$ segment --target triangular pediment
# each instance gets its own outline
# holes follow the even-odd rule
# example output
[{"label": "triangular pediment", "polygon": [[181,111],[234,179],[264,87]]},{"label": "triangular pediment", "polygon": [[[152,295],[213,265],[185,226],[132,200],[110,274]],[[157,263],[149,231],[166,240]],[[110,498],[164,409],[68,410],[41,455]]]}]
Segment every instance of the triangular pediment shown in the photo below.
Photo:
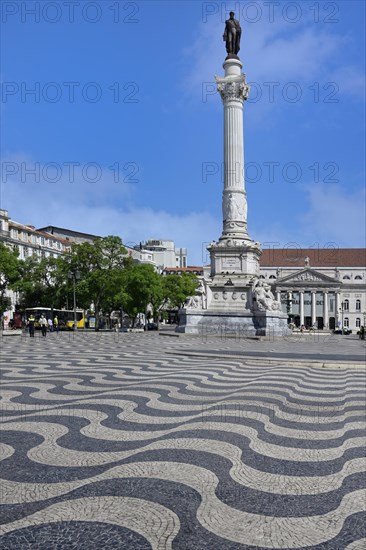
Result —
[{"label": "triangular pediment", "polygon": [[317,283],[321,283],[335,285],[340,286],[340,280],[323,274],[313,269],[309,268],[306,268],[281,278],[277,279],[276,285],[281,284],[287,284],[287,283],[303,285],[307,283],[312,284]]}]

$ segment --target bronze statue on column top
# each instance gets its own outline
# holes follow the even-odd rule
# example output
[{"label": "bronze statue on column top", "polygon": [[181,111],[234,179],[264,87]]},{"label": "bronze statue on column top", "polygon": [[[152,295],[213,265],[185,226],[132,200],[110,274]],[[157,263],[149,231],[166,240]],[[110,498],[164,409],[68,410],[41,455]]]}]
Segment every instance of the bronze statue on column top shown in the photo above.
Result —
[{"label": "bronze statue on column top", "polygon": [[235,19],[235,13],[230,11],[230,17],[225,23],[225,28],[224,32],[223,39],[226,43],[227,58],[238,58],[237,55],[240,49],[241,27],[239,21]]}]

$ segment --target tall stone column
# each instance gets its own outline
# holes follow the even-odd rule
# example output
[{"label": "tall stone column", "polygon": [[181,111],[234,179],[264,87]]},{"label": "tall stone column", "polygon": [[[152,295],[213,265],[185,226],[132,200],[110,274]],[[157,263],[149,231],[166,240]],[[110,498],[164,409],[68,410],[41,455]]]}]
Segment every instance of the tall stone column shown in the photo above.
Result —
[{"label": "tall stone column", "polygon": [[335,315],[336,324],[338,327],[339,322],[341,319],[341,313],[340,308],[341,310],[340,299],[340,292],[338,291],[336,291],[335,296],[335,310],[336,308]]},{"label": "tall stone column", "polygon": [[299,291],[300,302],[299,306],[300,320],[300,326],[303,325],[304,325],[304,291],[302,290]]},{"label": "tall stone column", "polygon": [[316,291],[311,291],[311,310],[312,326],[314,326],[316,322]]},{"label": "tall stone column", "polygon": [[324,291],[323,294],[323,320],[324,328],[327,329],[329,328],[328,307],[328,291]]},{"label": "tall stone column", "polygon": [[228,59],[224,61],[225,77],[216,77],[217,87],[222,99],[224,108],[224,186],[222,202],[223,224],[223,232],[220,240],[229,238],[244,239],[249,239],[247,229],[247,203],[244,178],[244,145],[243,122],[243,103],[248,98],[249,90],[246,80],[245,74],[241,73],[242,65],[239,59]]},{"label": "tall stone column", "polygon": [[204,285],[207,297],[207,308],[203,308],[202,296],[193,297],[179,313],[179,325],[176,332],[214,334],[229,334],[233,336],[262,336],[269,335],[286,336],[292,333],[287,326],[287,314],[282,311],[271,290],[271,286],[259,278],[261,249],[260,243],[250,239],[247,228],[247,201],[244,177],[244,154],[243,109],[244,101],[248,98],[249,90],[245,75],[241,72],[242,64],[237,55],[240,48],[240,24],[230,12],[230,19],[225,22],[225,35],[227,56],[223,64],[224,76],[216,76],[217,88],[223,102],[224,122],[224,181],[222,197],[222,211],[223,227],[221,235],[218,240],[213,240],[207,247],[210,254],[211,266],[210,276],[205,278]]}]

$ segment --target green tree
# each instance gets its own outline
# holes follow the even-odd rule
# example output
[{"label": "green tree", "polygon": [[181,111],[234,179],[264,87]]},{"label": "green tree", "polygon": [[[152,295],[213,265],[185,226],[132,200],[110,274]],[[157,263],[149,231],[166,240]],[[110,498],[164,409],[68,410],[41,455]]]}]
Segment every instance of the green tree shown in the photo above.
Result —
[{"label": "green tree", "polygon": [[125,270],[123,278],[123,286],[125,294],[125,298],[123,304],[124,309],[133,320],[133,325],[138,313],[146,313],[148,305],[151,304],[153,308],[153,314],[155,318],[158,310],[164,298],[162,278],[155,270],[153,266],[146,264],[132,264]]},{"label": "green tree", "polygon": [[118,236],[109,236],[104,238],[98,238],[92,243],[84,243],[72,246],[71,251],[62,258],[61,270],[63,274],[64,283],[68,293],[72,292],[73,280],[68,278],[69,274],[76,274],[76,290],[77,304],[87,310],[93,301],[95,309],[97,324],[100,312],[109,313],[114,309],[120,309],[123,298],[124,300],[122,274],[124,269],[130,262],[126,255],[126,250]]},{"label": "green tree", "polygon": [[40,259],[34,256],[31,256],[21,263],[21,277],[16,285],[16,289],[20,294],[20,302],[23,308],[40,306],[49,307],[61,307],[63,303],[62,289],[63,283],[59,270],[60,263],[59,259],[49,257]]},{"label": "green tree", "polygon": [[181,308],[188,296],[191,296],[195,294],[198,284],[197,276],[191,273],[182,273],[182,275],[174,274],[163,277],[164,299],[162,307]]},{"label": "green tree", "polygon": [[14,288],[21,275],[20,268],[21,263],[18,259],[18,252],[9,248],[2,243],[0,243],[0,316],[11,306],[9,297],[6,294],[8,290]]}]

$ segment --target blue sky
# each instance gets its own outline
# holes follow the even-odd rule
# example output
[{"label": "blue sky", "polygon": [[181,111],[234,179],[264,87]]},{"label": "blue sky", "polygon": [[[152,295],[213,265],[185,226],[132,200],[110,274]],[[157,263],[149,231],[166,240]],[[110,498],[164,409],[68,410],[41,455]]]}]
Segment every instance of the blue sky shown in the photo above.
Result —
[{"label": "blue sky", "polygon": [[322,247],[332,243],[341,247],[357,247],[365,245],[365,210],[364,1],[331,2],[267,2],[125,1],[75,2],[73,7],[64,2],[2,1],[1,75],[2,79],[2,170],[0,204],[15,220],[37,226],[56,225],[101,235],[119,234],[127,245],[151,238],[173,239],[178,246],[187,246],[191,266],[206,262],[205,243],[220,237],[223,145],[223,112],[220,98],[213,88],[214,74],[223,75],[222,64],[226,55],[222,34],[229,10],[234,9],[243,29],[240,56],[252,92],[244,107],[244,131],[249,233],[254,240],[280,247],[294,241],[301,247]]}]

